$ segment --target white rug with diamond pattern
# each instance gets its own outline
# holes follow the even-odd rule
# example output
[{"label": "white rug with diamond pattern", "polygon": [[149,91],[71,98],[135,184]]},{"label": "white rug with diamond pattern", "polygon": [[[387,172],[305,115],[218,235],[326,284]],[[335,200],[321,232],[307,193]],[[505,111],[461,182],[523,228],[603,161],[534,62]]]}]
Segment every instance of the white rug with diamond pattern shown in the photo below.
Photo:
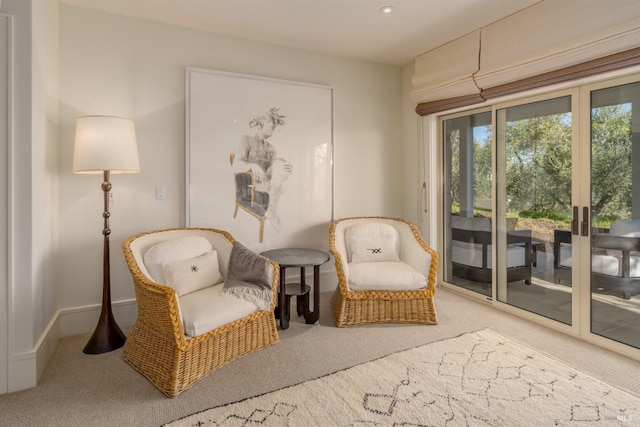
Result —
[{"label": "white rug with diamond pattern", "polygon": [[217,407],[166,424],[171,427],[196,426],[340,426],[376,427],[385,426],[509,426],[632,426],[640,422],[640,397],[614,387],[490,330],[486,329],[400,352],[316,379],[230,404]]}]

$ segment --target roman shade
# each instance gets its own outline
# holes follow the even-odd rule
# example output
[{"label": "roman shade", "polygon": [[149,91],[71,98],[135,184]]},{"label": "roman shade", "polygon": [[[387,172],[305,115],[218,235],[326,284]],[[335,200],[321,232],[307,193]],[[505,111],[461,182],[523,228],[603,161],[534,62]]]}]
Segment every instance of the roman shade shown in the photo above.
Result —
[{"label": "roman shade", "polygon": [[640,9],[636,0],[620,0],[613,9],[609,3],[596,0],[569,0],[557,2],[547,0],[419,56],[415,59],[410,98],[417,104],[416,112],[422,116],[449,109],[478,103],[500,96],[640,64]]}]

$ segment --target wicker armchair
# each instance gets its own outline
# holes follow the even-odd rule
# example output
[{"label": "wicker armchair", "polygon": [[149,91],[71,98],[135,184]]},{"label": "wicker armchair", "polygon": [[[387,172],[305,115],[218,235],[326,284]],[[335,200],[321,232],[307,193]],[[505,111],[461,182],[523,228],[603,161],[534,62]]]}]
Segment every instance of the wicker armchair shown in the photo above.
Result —
[{"label": "wicker armchair", "polygon": [[[337,275],[339,282],[331,302],[337,327],[386,322],[405,323],[438,324],[434,301],[438,255],[423,239],[415,225],[402,219],[382,217],[355,217],[336,220],[331,223],[329,231],[329,248],[334,257]],[[370,276],[376,276],[374,281],[379,281],[369,286],[361,284],[355,289],[353,273],[356,268],[353,262],[349,240],[349,229],[362,224],[382,224],[383,227],[392,226],[397,233],[398,262],[361,262],[357,268]],[[412,276],[413,283],[403,282],[400,276],[405,276],[408,270]],[[380,252],[375,246],[368,251]],[[385,276],[392,279],[387,282]]]},{"label": "wicker armchair", "polygon": [[199,228],[180,228],[141,233],[123,241],[122,248],[127,265],[133,278],[138,308],[137,319],[127,338],[122,352],[123,358],[168,397],[174,397],[214,370],[244,355],[280,341],[273,313],[276,301],[279,272],[277,264],[271,261],[269,270],[273,272],[273,282],[274,295],[270,310],[256,310],[243,317],[196,336],[186,336],[178,296],[173,288],[153,281],[144,261],[144,255],[150,247],[167,240],[187,236],[204,236],[217,252],[220,272],[226,278],[230,254],[235,240],[229,233],[220,230]]}]

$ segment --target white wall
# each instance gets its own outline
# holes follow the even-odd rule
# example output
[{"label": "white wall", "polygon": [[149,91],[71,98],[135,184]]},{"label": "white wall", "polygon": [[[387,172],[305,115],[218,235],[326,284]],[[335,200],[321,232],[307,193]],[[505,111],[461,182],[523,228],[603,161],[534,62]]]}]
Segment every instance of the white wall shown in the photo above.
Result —
[{"label": "white wall", "polygon": [[[133,321],[132,306],[118,303],[134,299],[131,280],[121,255],[120,242],[129,235],[145,230],[185,225],[185,67],[190,66],[326,85],[334,87],[334,210],[336,218],[355,215],[379,215],[404,216],[404,163],[411,155],[403,151],[401,110],[402,70],[398,67],[380,65],[218,35],[61,5],[60,10],[60,97],[59,204],[59,307],[63,309],[62,334],[90,331],[95,326],[101,294],[102,249],[101,240],[102,220],[101,177],[94,175],[73,175],[71,169],[75,119],[80,115],[95,114],[122,115],[136,121],[142,172],[134,175],[113,175],[112,180],[115,201],[111,210],[111,243],[112,293],[117,321],[124,327]],[[167,200],[155,201],[156,185],[166,186]]]}]

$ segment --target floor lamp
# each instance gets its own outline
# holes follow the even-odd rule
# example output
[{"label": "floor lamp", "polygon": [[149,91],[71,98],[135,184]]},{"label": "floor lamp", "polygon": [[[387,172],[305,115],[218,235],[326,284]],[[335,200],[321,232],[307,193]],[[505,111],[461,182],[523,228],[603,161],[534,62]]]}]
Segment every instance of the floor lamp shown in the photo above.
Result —
[{"label": "floor lamp", "polygon": [[109,225],[109,194],[111,190],[110,174],[129,173],[136,173],[140,171],[134,122],[126,118],[107,116],[86,116],[77,118],[74,150],[73,167],[73,172],[81,174],[103,174],[103,180],[102,187],[104,200],[103,257],[103,288],[101,312],[97,327],[83,351],[88,354],[99,354],[111,351],[121,347],[125,341],[125,336],[114,319],[111,304],[110,281],[109,236],[111,232]]}]

